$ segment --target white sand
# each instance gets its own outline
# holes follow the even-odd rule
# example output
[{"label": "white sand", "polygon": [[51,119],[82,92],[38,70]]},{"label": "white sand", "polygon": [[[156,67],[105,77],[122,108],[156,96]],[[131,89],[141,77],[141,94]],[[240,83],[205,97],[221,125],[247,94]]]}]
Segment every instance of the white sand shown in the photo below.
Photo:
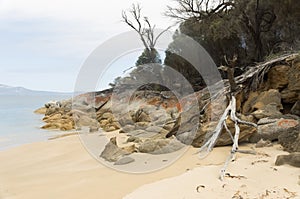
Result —
[{"label": "white sand", "polygon": [[[300,173],[299,168],[295,168],[287,166],[274,167],[275,154],[283,154],[285,153],[274,148],[269,148],[259,149],[270,155],[271,157],[260,155],[256,156],[252,155],[238,155],[237,161],[231,164],[228,171],[233,175],[244,175],[246,179],[226,179],[223,183],[218,180],[218,173],[222,163],[226,158],[230,149],[229,147],[216,148],[206,159],[201,160],[194,154],[196,149],[190,148],[182,157],[169,167],[158,171],[146,174],[130,174],[113,170],[104,166],[90,156],[81,144],[77,136],[69,136],[60,139],[44,142],[30,144],[5,151],[0,152],[0,199],[45,199],[49,198],[66,199],[100,199],[119,199],[128,194],[127,198],[182,198],[231,198],[236,191],[246,192],[250,197],[252,193],[265,193],[265,189],[274,190],[281,194],[288,194],[283,188],[296,193],[300,188],[297,183]],[[200,188],[199,193],[195,190],[198,185],[205,185],[204,189]],[[253,165],[250,162],[265,160],[268,162],[258,162]],[[246,145],[244,148],[250,149]],[[273,171],[275,167],[278,171]]]},{"label": "white sand", "polygon": [[287,166],[282,166],[278,167],[274,165],[276,154],[283,153],[273,147],[269,148],[260,149],[261,152],[270,155],[269,157],[263,154],[254,156],[248,155],[238,156],[235,162],[231,163],[227,171],[231,177],[227,176],[224,181],[217,180],[217,175],[220,171],[220,166],[206,166],[196,168],[179,176],[166,179],[150,184],[141,187],[132,193],[126,196],[124,199],[150,199],[154,198],[169,199],[186,199],[213,198],[217,199],[221,198],[250,199],[273,199],[300,198],[300,185],[298,181],[298,176],[300,176],[300,169],[298,168]]}]

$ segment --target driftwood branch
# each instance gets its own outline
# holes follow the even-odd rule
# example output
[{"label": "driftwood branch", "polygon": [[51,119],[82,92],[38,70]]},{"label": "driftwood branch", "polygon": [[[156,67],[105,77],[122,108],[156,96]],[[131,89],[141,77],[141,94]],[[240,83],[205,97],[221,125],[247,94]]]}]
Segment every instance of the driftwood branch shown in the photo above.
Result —
[{"label": "driftwood branch", "polygon": [[[225,93],[231,95],[228,105],[220,118],[215,129],[212,133],[211,136],[203,145],[199,151],[201,159],[202,158],[206,157],[216,144],[219,137],[223,129],[223,127],[230,136],[233,141],[233,143],[231,151],[221,170],[219,178],[223,181],[228,165],[234,157],[235,153],[238,152],[244,153],[245,152],[238,149],[239,145],[238,140],[239,140],[240,130],[239,124],[251,125],[257,128],[256,124],[242,120],[237,117],[236,104],[236,95],[238,91],[235,91],[231,86],[235,84],[239,87],[242,87],[247,90],[254,89],[258,89],[259,84],[262,82],[265,75],[275,63],[285,61],[299,54],[294,54],[284,55],[278,58],[271,61],[266,62],[250,68],[243,74],[234,79],[225,81],[225,90],[220,91],[215,95],[219,96]],[[229,118],[234,124],[235,132],[233,136],[231,131],[227,128],[226,120]],[[248,151],[245,153],[255,154],[255,151]]]},{"label": "driftwood branch", "polygon": [[[240,130],[239,124],[243,124],[250,125],[257,127],[257,125],[253,123],[244,121],[240,119],[236,116],[236,99],[234,95],[232,95],[231,99],[229,103],[229,104],[225,110],[218,123],[215,130],[212,134],[211,138],[200,148],[200,157],[205,157],[212,150],[216,143],[222,131],[223,126],[230,135],[233,140],[233,143],[232,148],[230,154],[221,170],[220,177],[222,181],[225,175],[226,169],[229,163],[234,157],[235,154],[238,150],[238,142],[239,138]],[[226,124],[226,119],[227,121],[228,116],[230,116],[230,119],[234,122],[235,132],[234,136],[232,136],[232,135]]]}]

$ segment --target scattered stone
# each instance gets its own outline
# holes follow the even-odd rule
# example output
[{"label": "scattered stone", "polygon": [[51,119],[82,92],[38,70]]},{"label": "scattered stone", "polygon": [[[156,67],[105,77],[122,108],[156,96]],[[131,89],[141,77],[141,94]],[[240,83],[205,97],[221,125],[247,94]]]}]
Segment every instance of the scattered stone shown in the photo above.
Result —
[{"label": "scattered stone", "polygon": [[281,155],[277,156],[277,158],[275,164],[276,166],[280,166],[286,164],[296,167],[300,167],[300,153],[298,152],[294,152],[296,153],[292,153],[288,155]]},{"label": "scattered stone", "polygon": [[96,132],[100,129],[98,127],[92,126],[89,128],[89,132],[91,132],[89,133]]},{"label": "scattered stone", "polygon": [[127,151],[123,149],[118,147],[116,141],[116,137],[114,137],[110,139],[110,140],[105,147],[105,148],[99,156],[110,162],[115,162],[121,158],[122,156],[131,154],[134,151],[131,151],[127,150]]},{"label": "scattered stone", "polygon": [[114,163],[114,165],[123,165],[131,163],[135,161],[135,159],[127,156],[122,158],[121,158]]},{"label": "scattered stone", "polygon": [[158,139],[152,140],[154,139],[149,139],[142,143],[141,144],[138,148],[138,151],[142,153],[158,154],[162,154],[174,152],[179,150],[185,146],[185,145],[175,139]]},{"label": "scattered stone", "polygon": [[258,140],[260,141],[256,143],[255,147],[258,148],[269,147],[273,146],[272,142],[268,140],[264,141],[266,140],[260,139],[262,140]]}]

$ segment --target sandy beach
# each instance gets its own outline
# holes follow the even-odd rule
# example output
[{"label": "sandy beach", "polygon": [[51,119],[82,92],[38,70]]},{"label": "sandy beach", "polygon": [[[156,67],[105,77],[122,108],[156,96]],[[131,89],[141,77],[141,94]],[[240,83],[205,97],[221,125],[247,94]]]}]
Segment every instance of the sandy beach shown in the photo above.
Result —
[{"label": "sandy beach", "polygon": [[[237,154],[236,161],[232,162],[227,170],[229,174],[224,181],[218,180],[219,171],[230,150],[230,147],[223,147],[215,148],[207,158],[201,160],[195,153],[197,149],[189,148],[182,157],[169,167],[155,172],[144,174],[133,174],[117,171],[102,165],[89,154],[82,145],[78,136],[74,135],[49,141],[24,145],[19,147],[0,152],[0,198],[7,199],[63,198],[67,199],[86,198],[90,199],[97,198],[119,199],[124,198],[129,199],[142,198],[233,198],[239,194],[244,198],[299,198],[300,194],[298,180],[300,173],[299,168],[292,167],[287,165],[276,167],[274,163],[277,154],[285,154],[277,144],[273,147],[256,149],[258,155]],[[242,149],[251,149],[251,145],[244,145]]]}]

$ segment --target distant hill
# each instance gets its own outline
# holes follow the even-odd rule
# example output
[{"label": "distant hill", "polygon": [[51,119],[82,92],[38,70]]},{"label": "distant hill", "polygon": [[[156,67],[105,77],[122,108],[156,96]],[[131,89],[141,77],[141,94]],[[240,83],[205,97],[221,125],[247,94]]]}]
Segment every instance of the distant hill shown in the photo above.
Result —
[{"label": "distant hill", "polygon": [[0,96],[7,95],[20,95],[37,96],[43,96],[47,95],[56,96],[63,95],[67,95],[71,96],[72,95],[71,91],[70,93],[58,92],[40,91],[33,90],[27,89],[23,87],[14,87],[2,84],[0,84]]}]

